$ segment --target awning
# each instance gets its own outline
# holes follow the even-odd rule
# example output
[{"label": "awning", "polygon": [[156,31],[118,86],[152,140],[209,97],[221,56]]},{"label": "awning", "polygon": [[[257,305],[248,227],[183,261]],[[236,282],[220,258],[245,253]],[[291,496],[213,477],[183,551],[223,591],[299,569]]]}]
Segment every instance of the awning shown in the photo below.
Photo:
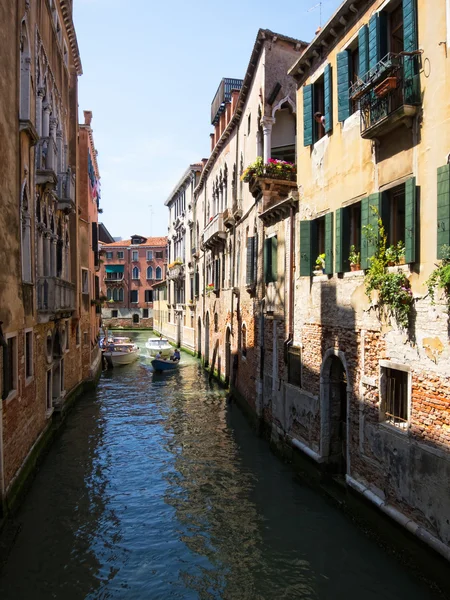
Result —
[{"label": "awning", "polygon": [[105,267],[106,273],[123,273],[124,271],[124,265],[106,265]]}]

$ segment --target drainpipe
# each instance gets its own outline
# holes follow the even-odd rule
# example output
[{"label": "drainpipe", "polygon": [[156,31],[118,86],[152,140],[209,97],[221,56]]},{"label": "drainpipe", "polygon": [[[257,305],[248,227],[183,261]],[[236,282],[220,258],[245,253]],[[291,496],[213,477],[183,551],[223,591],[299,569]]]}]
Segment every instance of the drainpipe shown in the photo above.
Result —
[{"label": "drainpipe", "polygon": [[288,336],[284,344],[284,357],[285,363],[287,363],[288,355],[288,351],[293,342],[293,332],[294,302],[294,231],[295,227],[294,220],[294,208],[291,204],[290,209],[290,243],[289,266],[289,278],[288,301]]}]

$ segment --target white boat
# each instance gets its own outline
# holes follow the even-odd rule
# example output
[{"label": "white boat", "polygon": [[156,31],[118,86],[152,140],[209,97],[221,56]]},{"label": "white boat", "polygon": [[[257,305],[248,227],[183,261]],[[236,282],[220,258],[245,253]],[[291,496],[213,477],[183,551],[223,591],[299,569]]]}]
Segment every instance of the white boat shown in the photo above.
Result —
[{"label": "white boat", "polygon": [[107,362],[114,366],[126,365],[136,361],[139,357],[139,347],[130,340],[132,339],[125,337],[113,337],[103,342],[103,352]]},{"label": "white boat", "polygon": [[147,352],[150,357],[155,357],[159,352],[162,357],[168,357],[172,353],[173,349],[168,340],[164,338],[160,338],[150,337],[145,345]]}]

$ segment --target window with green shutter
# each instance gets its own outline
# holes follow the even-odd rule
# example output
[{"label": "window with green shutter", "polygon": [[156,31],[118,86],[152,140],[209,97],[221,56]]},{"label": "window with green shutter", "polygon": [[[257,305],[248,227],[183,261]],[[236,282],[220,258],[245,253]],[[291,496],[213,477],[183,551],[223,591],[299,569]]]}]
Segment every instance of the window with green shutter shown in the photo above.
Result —
[{"label": "window with green shutter", "polygon": [[404,241],[405,245],[405,263],[412,263],[416,261],[416,181],[414,176],[405,183],[405,237]]},{"label": "window with green shutter", "polygon": [[351,61],[352,55],[349,49],[337,54],[337,82],[338,104],[338,121],[341,122],[348,118],[351,113],[351,102],[349,96],[349,90],[351,83]]},{"label": "window with green shutter", "polygon": [[333,243],[333,213],[332,212],[325,214],[325,274],[333,274],[333,258],[334,254]]},{"label": "window with green shutter", "polygon": [[386,12],[382,11],[373,15],[369,20],[368,43],[369,65],[369,69],[371,69],[386,55],[388,50],[387,43],[387,32],[388,28],[387,19],[388,16]]},{"label": "window with green shutter", "polygon": [[368,26],[364,25],[359,29],[358,34],[359,63],[359,73],[361,78],[366,74],[369,69],[369,61],[368,38]]},{"label": "window with green shutter", "polygon": [[331,132],[333,128],[333,117],[332,98],[333,94],[332,83],[332,68],[330,64],[326,64],[324,72],[324,113],[325,119],[324,132],[327,133]]},{"label": "window with green shutter", "polygon": [[311,236],[311,221],[300,221],[300,241],[299,245],[300,251],[300,276],[311,276],[313,268],[312,259]]},{"label": "window with green shutter", "polygon": [[254,246],[255,238],[253,237],[247,237],[247,246],[246,269],[246,285],[252,285],[255,281],[255,254]]},{"label": "window with green shutter", "polygon": [[266,239],[264,246],[264,277],[265,283],[268,283],[277,281],[277,236],[273,236]]},{"label": "window with green shutter", "polygon": [[369,261],[371,257],[375,255],[377,247],[378,231],[378,217],[381,216],[381,193],[375,193],[366,198],[361,201],[361,268],[366,270],[369,266]]},{"label": "window with green shutter", "polygon": [[342,272],[348,272],[350,269],[349,254],[350,256],[350,249],[353,245],[355,253],[361,253],[361,202],[355,202],[350,205],[337,210],[335,216],[336,223],[335,228],[335,234],[336,238],[335,245],[335,271],[339,273]]},{"label": "window with green shutter", "polygon": [[303,111],[304,133],[304,146],[308,146],[313,144],[313,85],[305,85],[303,88]]},{"label": "window with green shutter", "polygon": [[437,168],[437,258],[442,259],[444,255],[444,246],[450,246],[450,164]]}]

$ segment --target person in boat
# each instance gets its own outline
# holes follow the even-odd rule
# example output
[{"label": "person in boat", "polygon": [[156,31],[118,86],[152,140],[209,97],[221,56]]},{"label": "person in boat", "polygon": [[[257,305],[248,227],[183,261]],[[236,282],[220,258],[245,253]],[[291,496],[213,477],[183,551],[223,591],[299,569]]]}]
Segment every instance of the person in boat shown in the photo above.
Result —
[{"label": "person in boat", "polygon": [[175,350],[172,356],[172,360],[175,361],[179,361],[180,359],[180,353],[178,349],[175,349]]},{"label": "person in boat", "polygon": [[159,350],[155,356],[155,359],[157,359],[161,360],[162,358],[161,352]]}]

